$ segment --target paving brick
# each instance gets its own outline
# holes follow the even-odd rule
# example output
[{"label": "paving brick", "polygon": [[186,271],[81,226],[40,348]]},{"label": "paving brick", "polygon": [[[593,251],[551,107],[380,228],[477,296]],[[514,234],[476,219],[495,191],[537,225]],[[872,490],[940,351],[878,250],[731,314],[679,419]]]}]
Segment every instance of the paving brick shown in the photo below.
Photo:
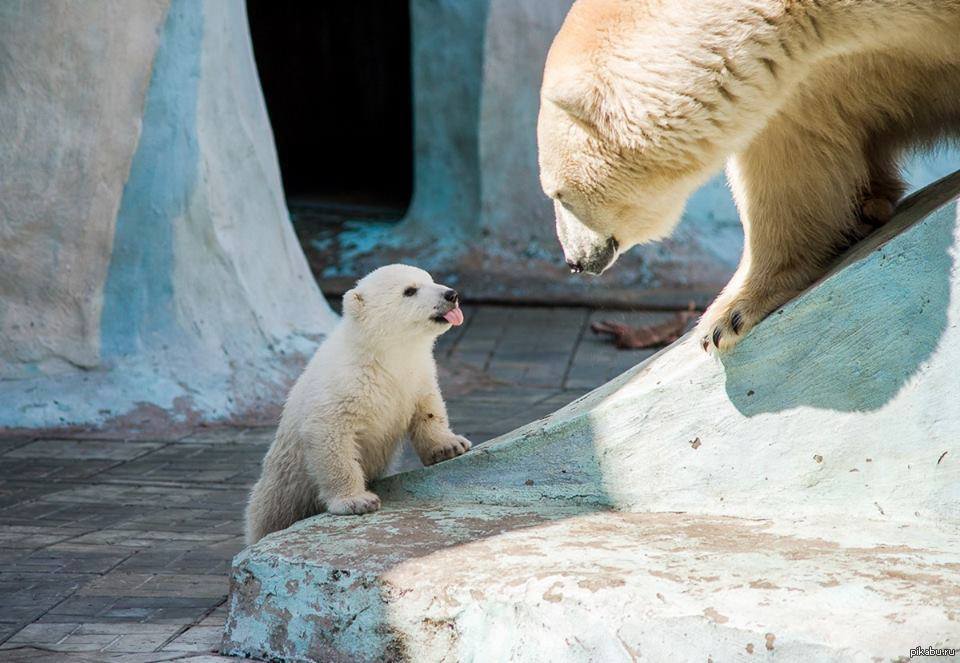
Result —
[{"label": "paving brick", "polygon": [[72,480],[89,478],[112,466],[116,461],[99,460],[55,459],[15,458],[5,458],[0,467],[0,476],[19,479]]},{"label": "paving brick", "polygon": [[25,445],[32,441],[34,437],[20,437],[14,436],[12,437],[0,437],[0,456],[2,456],[9,451]]},{"label": "paving brick", "polygon": [[178,440],[178,444],[197,444],[210,445],[233,444],[268,444],[272,439],[275,427],[271,426],[245,428],[217,427],[200,429],[193,433]]},{"label": "paving brick", "polygon": [[65,483],[57,483],[45,481],[29,481],[18,479],[6,479],[0,478],[0,513],[7,509],[67,490],[71,488],[71,484]]},{"label": "paving brick", "polygon": [[56,644],[55,649],[67,649],[73,646],[99,645],[99,650],[112,653],[129,653],[149,651],[159,648],[169,640],[175,637],[182,627],[175,624],[152,624],[138,623],[97,622],[82,624],[74,631]]},{"label": "paving brick", "polygon": [[7,548],[18,548],[35,549],[55,544],[75,537],[87,531],[86,529],[63,527],[49,528],[27,525],[0,525],[0,546]]},{"label": "paving brick", "polygon": [[[576,389],[592,389],[610,380],[656,353],[657,349],[631,350],[621,350],[614,347],[609,337],[595,334],[587,330],[583,336],[572,361],[570,371],[564,387]],[[662,323],[672,318],[676,314],[667,312],[642,312],[596,311],[589,316],[588,324],[599,321],[608,320],[634,326],[639,326]]]},{"label": "paving brick", "polygon": [[144,623],[185,625],[197,622],[210,612],[214,607],[223,602],[223,597],[192,597],[188,596],[160,597],[74,596],[62,602],[43,616],[40,622],[63,623],[119,623],[123,624]]},{"label": "paving brick", "polygon": [[109,460],[118,461],[129,460],[161,446],[165,443],[155,442],[138,442],[119,440],[39,439],[4,453],[4,458],[26,458],[47,459],[51,458],[85,460]]},{"label": "paving brick", "polygon": [[96,548],[86,551],[67,550],[47,548],[23,556],[4,566],[4,572],[15,573],[22,572],[52,574],[99,574],[107,572],[128,557],[130,553],[103,552]]},{"label": "paving brick", "polygon": [[[192,655],[186,656],[181,652],[168,652],[164,653],[158,652],[119,653],[111,651],[108,659],[109,663],[158,663],[162,661],[175,660],[181,663],[196,663],[196,657]],[[235,658],[226,658],[222,660],[236,662]]]},{"label": "paving brick", "polygon": [[[21,628],[21,622],[10,622],[0,621],[0,643],[4,642]],[[2,661],[2,657],[0,657],[0,661]]]},{"label": "paving brick", "polygon": [[225,553],[208,551],[204,548],[197,550],[175,551],[161,550],[151,550],[142,551],[128,558],[116,568],[119,572],[148,572],[160,574],[185,575],[222,575],[228,573],[230,565],[230,559]]},{"label": "paving brick", "polygon": [[198,651],[215,652],[219,648],[223,632],[222,624],[217,625],[197,626],[191,628],[164,647],[162,651]]},{"label": "paving brick", "polygon": [[94,618],[110,609],[118,601],[117,597],[105,596],[106,597],[83,596],[74,595],[66,599],[54,607],[43,617],[43,621],[72,622],[80,623],[95,620]]},{"label": "paving brick", "polygon": [[95,654],[87,654],[80,652],[56,652],[46,648],[42,648],[25,645],[0,645],[0,661],[9,661],[13,663],[82,663],[86,662],[95,663],[103,663],[103,657]]},{"label": "paving brick", "polygon": [[19,631],[8,640],[8,644],[25,644],[48,645],[58,643],[81,627],[79,623],[45,623],[39,622],[28,625]]},{"label": "paving brick", "polygon": [[145,597],[176,597],[185,596],[201,598],[226,597],[228,586],[227,578],[222,575],[134,573],[114,571],[106,575],[99,577],[85,586],[78,592],[78,596]]}]

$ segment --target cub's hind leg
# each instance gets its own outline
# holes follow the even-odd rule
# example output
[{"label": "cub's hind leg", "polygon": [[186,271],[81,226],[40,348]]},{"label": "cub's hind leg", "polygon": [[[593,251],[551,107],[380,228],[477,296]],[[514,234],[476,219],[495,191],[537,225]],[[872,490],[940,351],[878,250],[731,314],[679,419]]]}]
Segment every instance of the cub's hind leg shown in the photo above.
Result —
[{"label": "cub's hind leg", "polygon": [[304,437],[304,453],[308,471],[316,483],[318,500],[328,512],[339,515],[364,514],[380,509],[380,498],[367,489],[367,481],[373,477],[365,477],[354,429],[346,422],[333,427],[323,423],[312,425],[308,422],[302,428],[301,433]]}]

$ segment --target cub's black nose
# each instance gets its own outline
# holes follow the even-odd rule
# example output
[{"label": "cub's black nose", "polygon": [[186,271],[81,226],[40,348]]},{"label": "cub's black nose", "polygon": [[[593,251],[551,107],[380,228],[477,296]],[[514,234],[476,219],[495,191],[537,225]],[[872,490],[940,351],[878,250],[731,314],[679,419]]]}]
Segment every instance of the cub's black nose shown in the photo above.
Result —
[{"label": "cub's black nose", "polygon": [[566,263],[569,267],[572,273],[581,273],[584,269],[582,263],[579,261],[568,260],[567,259]]},{"label": "cub's black nose", "polygon": [[456,302],[458,299],[458,294],[455,290],[451,289],[447,289],[443,295],[444,299],[450,302]]}]

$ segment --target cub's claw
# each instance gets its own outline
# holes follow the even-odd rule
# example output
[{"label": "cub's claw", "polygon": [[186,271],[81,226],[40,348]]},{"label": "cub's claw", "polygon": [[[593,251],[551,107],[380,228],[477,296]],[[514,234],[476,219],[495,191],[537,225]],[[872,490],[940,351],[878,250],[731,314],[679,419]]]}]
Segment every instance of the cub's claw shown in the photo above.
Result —
[{"label": "cub's claw", "polygon": [[462,436],[454,435],[448,440],[434,448],[426,459],[423,459],[424,465],[432,465],[455,457],[461,455],[470,449],[472,445],[468,439]]}]

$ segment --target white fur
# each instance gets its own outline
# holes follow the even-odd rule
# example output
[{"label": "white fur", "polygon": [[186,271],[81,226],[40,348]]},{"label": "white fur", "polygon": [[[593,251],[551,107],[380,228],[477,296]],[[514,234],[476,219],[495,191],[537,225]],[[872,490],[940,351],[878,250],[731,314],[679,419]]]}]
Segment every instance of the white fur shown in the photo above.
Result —
[{"label": "white fur", "polygon": [[[289,393],[275,439],[264,460],[262,475],[252,491],[246,513],[247,539],[250,543],[324,509],[335,514],[359,514],[379,509],[379,498],[366,487],[386,469],[406,432],[425,465],[461,455],[471,447],[470,441],[450,431],[445,405],[440,394],[432,351],[435,339],[451,325],[434,319],[454,306],[443,297],[449,288],[435,283],[426,271],[403,265],[392,265],[373,271],[344,296],[344,316],[319,349]],[[417,288],[413,296],[403,294],[409,288]]]},{"label": "white fur", "polygon": [[569,263],[594,274],[605,270],[630,246],[669,235],[679,219],[686,198],[725,162],[745,230],[746,245],[738,272],[699,322],[704,344],[729,350],[755,323],[820,277],[836,254],[889,218],[904,187],[896,163],[904,149],[960,134],[960,0],[577,0],[553,44],[544,71],[538,137],[542,186],[556,204],[558,235]]}]

